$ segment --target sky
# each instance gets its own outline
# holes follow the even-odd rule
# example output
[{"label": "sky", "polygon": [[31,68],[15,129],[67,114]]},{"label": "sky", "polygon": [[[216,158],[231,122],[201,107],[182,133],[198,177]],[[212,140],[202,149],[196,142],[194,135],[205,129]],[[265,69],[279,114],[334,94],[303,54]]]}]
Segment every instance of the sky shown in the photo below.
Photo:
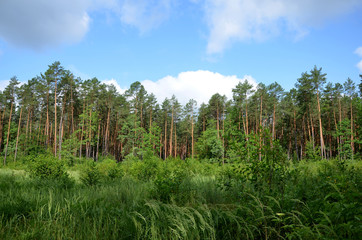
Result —
[{"label": "sky", "polygon": [[166,97],[170,97],[174,94],[183,104],[193,97],[199,103],[207,102],[214,93],[224,94],[230,99],[232,95],[232,89],[241,81],[247,80],[255,85],[259,83],[270,84],[277,81],[286,91],[292,89],[303,72],[310,71],[315,65],[327,74],[327,81],[334,83],[343,83],[349,76],[356,84],[360,82],[359,74],[362,74],[362,13],[362,0],[177,0],[0,0],[0,90],[3,90],[12,76],[16,76],[23,83],[45,71],[55,61],[60,61],[63,67],[84,80],[95,77],[107,84],[114,84],[121,93],[136,81],[140,81],[149,93],[154,93],[160,102]]}]

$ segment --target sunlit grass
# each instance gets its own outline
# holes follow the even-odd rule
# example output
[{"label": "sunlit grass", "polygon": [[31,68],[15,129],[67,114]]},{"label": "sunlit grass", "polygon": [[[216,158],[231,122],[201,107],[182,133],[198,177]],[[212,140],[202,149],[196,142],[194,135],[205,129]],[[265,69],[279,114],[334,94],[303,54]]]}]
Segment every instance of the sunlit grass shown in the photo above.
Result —
[{"label": "sunlit grass", "polygon": [[[66,172],[73,181],[67,182],[56,179],[38,179],[29,176],[26,171],[0,168],[0,239],[327,239],[357,239],[361,231],[361,191],[360,161],[348,162],[347,169],[342,171],[336,161],[304,162],[291,164],[287,181],[278,183],[284,185],[282,193],[279,185],[261,184],[257,185],[236,176],[225,179],[223,167],[195,162],[188,165],[174,160],[167,163],[161,162],[156,165],[152,162],[143,161],[126,165],[116,165],[118,175],[110,176],[108,164],[113,167],[113,163],[98,164],[101,177],[100,182],[92,186],[84,185],[81,179],[86,168],[82,166],[73,167]],[[155,169],[149,171],[147,176],[142,175],[143,170],[151,167]],[[180,170],[180,166],[188,167]],[[181,171],[181,175],[173,173]],[[167,184],[171,180],[172,185]]]}]

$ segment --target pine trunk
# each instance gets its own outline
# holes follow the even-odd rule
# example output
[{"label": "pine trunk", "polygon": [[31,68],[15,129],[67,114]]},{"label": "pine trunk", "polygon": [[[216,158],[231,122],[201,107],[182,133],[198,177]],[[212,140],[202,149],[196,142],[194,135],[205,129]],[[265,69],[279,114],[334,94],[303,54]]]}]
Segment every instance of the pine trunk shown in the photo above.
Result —
[{"label": "pine trunk", "polygon": [[103,154],[104,155],[108,153],[108,151],[109,143],[108,145],[109,139],[109,132],[110,116],[110,108],[108,108],[107,121],[106,126],[105,141],[105,148]]},{"label": "pine trunk", "polygon": [[100,133],[100,122],[102,121],[99,121],[98,127],[97,142],[96,157],[96,161],[98,161],[99,153],[99,147]]},{"label": "pine trunk", "polygon": [[3,122],[5,114],[6,107],[4,107],[2,115],[0,115],[1,119],[0,120],[0,153],[2,149],[1,149],[3,137]]},{"label": "pine trunk", "polygon": [[167,112],[165,115],[165,129],[164,144],[164,159],[168,158],[167,157]]},{"label": "pine trunk", "polygon": [[16,142],[15,152],[14,159],[14,163],[16,160],[17,155],[18,143],[20,132],[20,128],[22,113],[22,107],[21,107],[19,120],[18,127],[17,137]]},{"label": "pine trunk", "polygon": [[275,140],[275,128],[276,116],[276,112],[275,103],[273,106],[273,118],[272,133],[272,140]]},{"label": "pine trunk", "polygon": [[352,100],[352,96],[351,98],[351,102],[350,106],[351,116],[350,124],[351,136],[351,146],[352,154],[352,158],[353,160],[354,150],[354,141],[353,126],[353,111]]},{"label": "pine trunk", "polygon": [[217,135],[218,139],[220,137],[219,134],[219,106],[217,102],[217,107],[216,122]]},{"label": "pine trunk", "polygon": [[173,136],[173,129],[174,113],[174,106],[172,106],[172,113],[171,122],[170,133],[169,148],[169,156],[173,157],[172,156],[172,152],[173,148],[172,144]]},{"label": "pine trunk", "polygon": [[54,113],[55,117],[54,134],[54,154],[56,157],[57,153],[57,93],[56,95],[57,89],[57,79],[55,79],[55,90],[54,94],[55,98],[54,107],[55,115]]},{"label": "pine trunk", "polygon": [[191,132],[192,144],[191,142],[192,146],[192,160],[194,157],[194,130],[193,115],[194,110],[193,112],[193,105],[192,107],[191,122]]},{"label": "pine trunk", "polygon": [[318,113],[319,122],[320,134],[320,138],[321,150],[321,154],[322,158],[326,158],[326,151],[324,141],[323,132],[321,116],[320,102],[319,99],[319,92],[317,89],[317,97]]},{"label": "pine trunk", "polygon": [[4,162],[3,160],[3,165],[6,165],[6,161],[7,155],[8,146],[10,134],[11,116],[12,117],[13,102],[11,102],[11,107],[10,112],[8,125],[7,140],[5,151]]}]

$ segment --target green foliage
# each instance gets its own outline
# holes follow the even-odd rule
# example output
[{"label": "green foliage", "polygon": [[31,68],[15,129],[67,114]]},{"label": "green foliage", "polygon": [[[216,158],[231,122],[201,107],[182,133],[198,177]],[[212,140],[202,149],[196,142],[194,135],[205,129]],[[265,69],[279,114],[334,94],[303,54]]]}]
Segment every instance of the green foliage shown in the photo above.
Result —
[{"label": "green foliage", "polygon": [[[84,184],[76,184],[71,188],[59,188],[57,182],[50,179],[26,178],[20,170],[0,169],[0,239],[51,239],[55,237],[62,239],[339,239],[358,239],[362,231],[360,221],[362,217],[360,200],[362,196],[361,161],[347,160],[342,168],[338,160],[304,161],[286,164],[283,159],[273,158],[273,154],[278,154],[278,142],[273,142],[270,147],[262,150],[261,162],[258,157],[254,162],[244,162],[222,165],[193,160],[167,159],[163,161],[159,159],[132,160],[117,164],[113,159],[101,158],[99,162],[87,162],[80,166],[90,179],[98,176],[96,183],[83,182],[88,185],[97,185],[97,187],[84,187]],[[110,181],[101,181],[108,178],[110,169],[120,169],[121,175]],[[269,172],[271,166],[274,174],[270,183]],[[286,167],[282,170],[278,168],[280,162]],[[146,177],[141,174],[149,168]],[[253,165],[262,169],[249,169]]]},{"label": "green foliage", "polygon": [[94,186],[100,183],[101,179],[101,173],[95,162],[91,162],[87,164],[83,171],[80,180],[81,178],[82,183],[88,186]]},{"label": "green foliage", "polygon": [[158,172],[160,163],[159,159],[158,159],[150,158],[152,159],[147,159],[142,161],[137,159],[137,160],[127,163],[131,166],[128,166],[127,173],[138,180],[147,181],[154,179]]},{"label": "green foliage", "polygon": [[100,173],[102,176],[106,176],[111,179],[119,178],[123,176],[124,174],[119,164],[118,165],[114,159],[106,158],[105,158],[97,164],[97,168],[98,168]]},{"label": "green foliage", "polygon": [[212,162],[219,162],[222,160],[224,152],[223,144],[221,140],[218,136],[217,130],[210,128],[207,129],[207,130],[203,132],[202,136],[199,139],[196,145],[196,147],[199,159],[208,159]]},{"label": "green foliage", "polygon": [[44,154],[38,156],[32,160],[29,164],[29,168],[30,174],[31,176],[36,177],[43,179],[48,179],[67,178],[68,176],[64,164],[64,162],[59,160],[53,156],[51,155]]},{"label": "green foliage", "polygon": [[311,141],[308,141],[306,145],[306,151],[305,149],[306,159],[312,161],[317,161],[321,160],[320,152],[320,148],[313,145],[315,144]]},{"label": "green foliage", "polygon": [[353,154],[351,146],[351,131],[350,127],[351,123],[350,120],[346,119],[339,123],[339,127],[335,134],[336,137],[339,137],[340,141],[340,143],[338,149],[338,157],[342,160],[349,159],[353,159]]},{"label": "green foliage", "polygon": [[173,195],[179,193],[180,186],[186,175],[185,166],[184,162],[176,159],[174,160],[170,160],[168,159],[161,167],[156,176],[154,182],[156,189],[156,191],[161,201],[169,201]]}]

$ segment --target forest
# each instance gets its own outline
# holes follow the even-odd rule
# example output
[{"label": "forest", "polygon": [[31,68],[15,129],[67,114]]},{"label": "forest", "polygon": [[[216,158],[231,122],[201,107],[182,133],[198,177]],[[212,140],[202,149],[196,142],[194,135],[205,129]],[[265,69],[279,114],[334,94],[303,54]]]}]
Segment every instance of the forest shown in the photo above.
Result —
[{"label": "forest", "polygon": [[232,100],[215,92],[206,104],[191,99],[183,106],[174,95],[159,102],[155,95],[147,92],[140,82],[135,82],[121,95],[113,85],[107,85],[95,78],[84,80],[77,77],[58,62],[53,62],[46,71],[22,84],[15,75],[0,94],[0,151],[2,163],[0,170],[0,239],[358,239],[362,234],[362,164],[361,160],[362,128],[362,74],[359,85],[349,78],[336,84],[327,82],[327,74],[317,67],[302,73],[295,81],[295,87],[286,92],[277,82],[267,85],[260,83],[255,87],[245,79],[232,89]]}]

